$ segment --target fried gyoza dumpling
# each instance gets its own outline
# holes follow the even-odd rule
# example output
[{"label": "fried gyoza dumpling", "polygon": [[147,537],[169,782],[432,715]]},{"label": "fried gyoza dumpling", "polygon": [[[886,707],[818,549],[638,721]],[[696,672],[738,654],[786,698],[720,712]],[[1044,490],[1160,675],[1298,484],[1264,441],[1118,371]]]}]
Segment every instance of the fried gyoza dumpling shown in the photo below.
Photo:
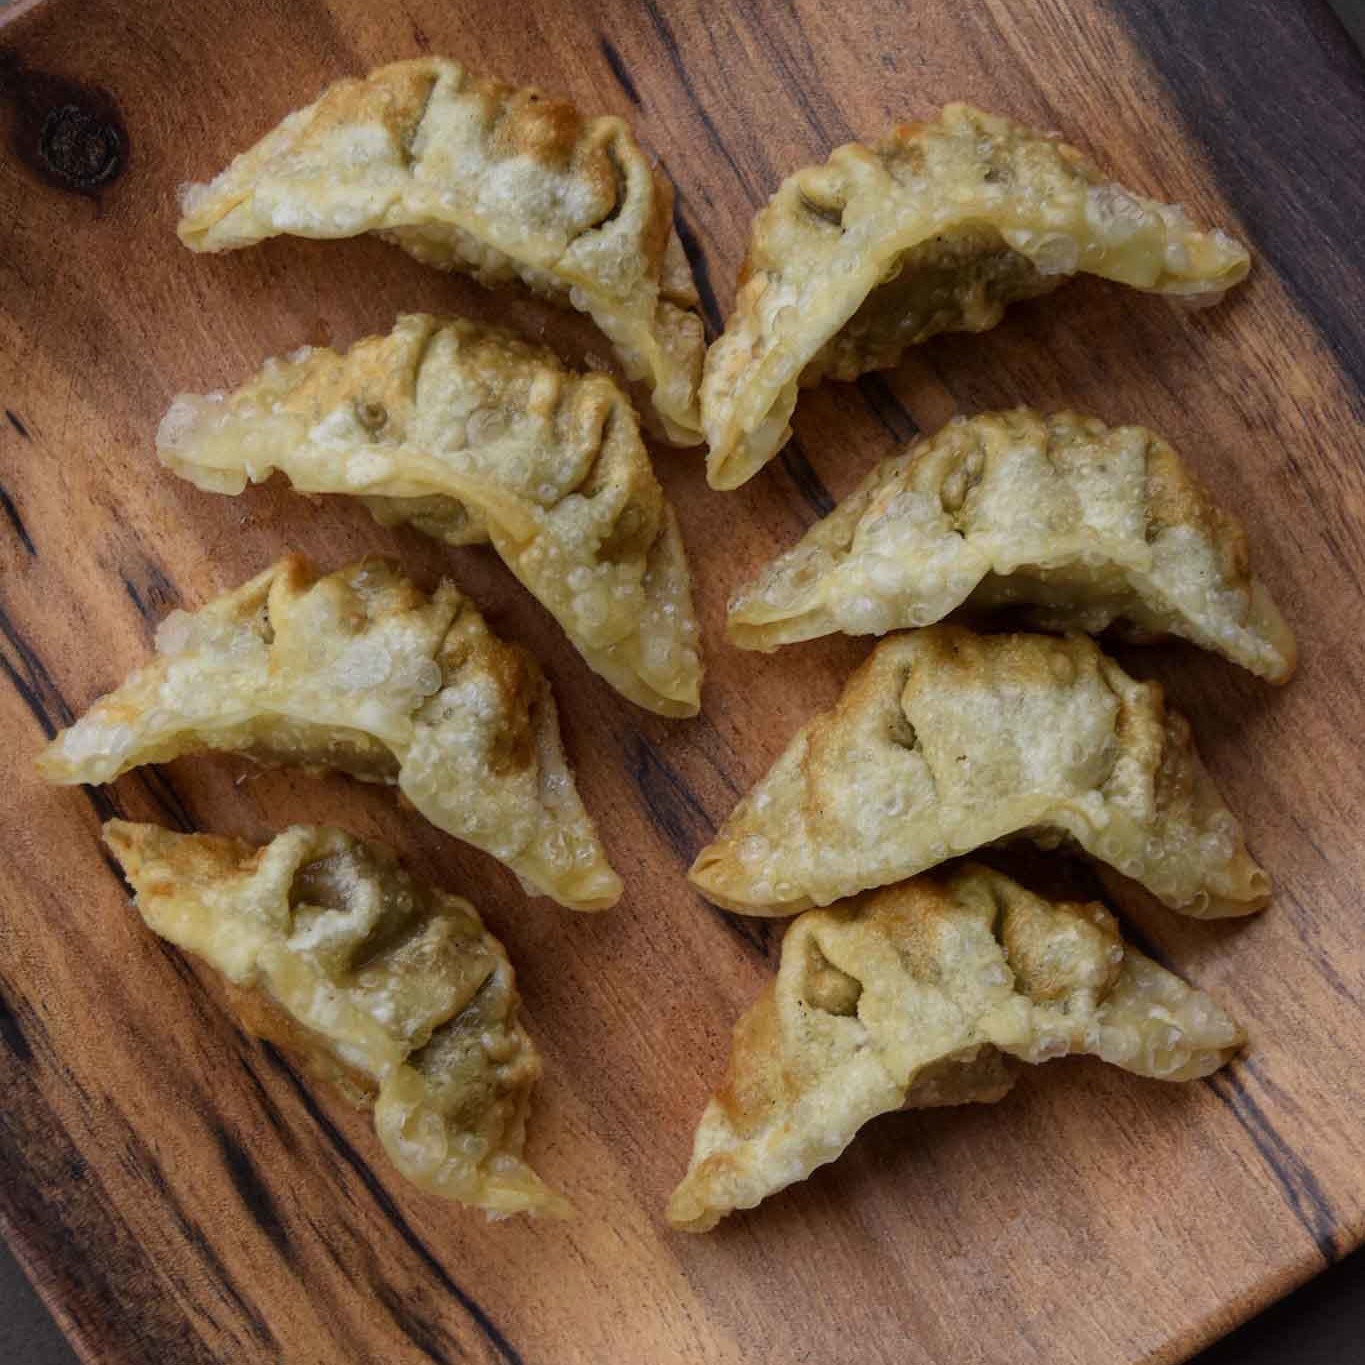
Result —
[{"label": "fried gyoza dumpling", "polygon": [[1098,632],[1114,625],[1131,638],[1148,639],[1168,633],[1185,637],[1276,683],[1287,682],[1295,666],[1295,641],[1262,583],[1250,574],[1245,533],[1237,520],[1217,507],[1166,442],[1140,426],[1110,427],[1067,411],[1046,417],[1020,409],[953,420],[938,433],[879,465],[851,495],[732,600],[727,626],[736,645],[762,650],[835,632],[873,634],[932,623],[960,608],[971,614],[1002,607],[1025,608],[1027,620],[1043,629]]},{"label": "fried gyoza dumpling", "polygon": [[394,784],[435,826],[499,858],[530,888],[574,909],[597,910],[614,904],[622,891],[578,794],[562,749],[555,706],[548,684],[530,654],[493,636],[472,603],[447,581],[428,597],[387,561],[369,558],[323,577],[304,559],[293,555],[194,613],[172,612],[157,632],[157,657],[55,738],[38,762],[49,782],[106,783],[133,767],[206,751],[237,752],[263,763],[343,771],[362,780]]},{"label": "fried gyoza dumpling", "polygon": [[1068,1054],[1090,1054],[1141,1076],[1180,1082],[1206,1076],[1227,1062],[1245,1041],[1242,1031],[1212,1000],[1122,941],[1115,920],[1101,905],[1044,901],[996,871],[968,864],[943,875],[927,875],[796,919],[784,939],[778,976],[737,1025],[726,1079],[708,1105],[697,1131],[689,1171],[667,1205],[669,1222],[688,1231],[705,1231],[734,1209],[749,1208],[836,1158],[868,1119],[898,1109],[1000,1099],[1013,1083],[1011,1057],[1033,1064]]},{"label": "fried gyoza dumpling", "polygon": [[707,356],[702,388],[703,425],[709,445],[708,478],[714,488],[733,489],[754,475],[784,444],[800,387],[829,376],[845,380],[895,365],[906,347],[945,331],[981,332],[996,325],[1008,303],[1048,293],[1077,272],[1098,275],[1145,291],[1216,298],[1247,275],[1247,250],[1221,231],[1197,231],[1180,208],[1138,196],[1106,178],[1075,149],[1043,133],[954,103],[935,122],[900,125],[874,147],[851,143],[834,151],[825,165],[801,168],[786,180],[755,220],[734,310]]},{"label": "fried gyoza dumpling", "polygon": [[707,897],[725,908],[758,915],[786,915],[910,877],[952,857],[1019,834],[1048,846],[1068,838],[1184,914],[1205,918],[1247,914],[1269,899],[1269,878],[1248,855],[1239,826],[1198,758],[1185,718],[1165,708],[1159,685],[1134,681],[1087,638],[1019,634],[982,637],[960,627],[940,625],[883,640],[851,679],[833,708],[808,723],[694,862],[689,878]]},{"label": "fried gyoza dumpling", "polygon": [[362,79],[339,80],[312,105],[293,113],[207,185],[191,185],[182,193],[181,241],[195,251],[216,252],[246,247],[280,234],[332,240],[377,231],[428,265],[470,273],[489,286],[520,279],[539,294],[588,314],[612,343],[628,376],[646,384],[668,440],[688,446],[701,440],[696,396],[705,342],[691,270],[672,221],[673,188],[619,117],[584,118],[570,103],[474,75],[452,60],[432,57],[390,64]]},{"label": "fried gyoza dumpling", "polygon": [[540,1058],[519,1019],[519,998],[508,956],[468,901],[413,880],[388,848],[331,828],[293,826],[263,848],[217,836],[176,834],[155,826],[110,821],[104,834],[135,892],[138,910],[152,931],[210,964],[231,982],[233,1001],[248,1030],[298,1054],[308,1071],[374,1111],[376,1128],[389,1158],[405,1177],[432,1193],[497,1213],[568,1213],[567,1202],[544,1185],[522,1158],[532,1088],[541,1071]]},{"label": "fried gyoza dumpling", "polygon": [[568,371],[550,351],[473,322],[408,314],[388,336],[360,340],[345,354],[311,348],[271,362],[233,394],[180,395],[160,425],[157,450],[168,467],[205,490],[234,494],[280,470],[300,492],[356,494],[386,524],[405,521],[453,546],[490,542],[516,576],[551,611],[590,665],[633,702],[667,716],[695,715],[699,708],[700,664],[688,569],[677,524],[652,468],[633,409],[608,376]]}]

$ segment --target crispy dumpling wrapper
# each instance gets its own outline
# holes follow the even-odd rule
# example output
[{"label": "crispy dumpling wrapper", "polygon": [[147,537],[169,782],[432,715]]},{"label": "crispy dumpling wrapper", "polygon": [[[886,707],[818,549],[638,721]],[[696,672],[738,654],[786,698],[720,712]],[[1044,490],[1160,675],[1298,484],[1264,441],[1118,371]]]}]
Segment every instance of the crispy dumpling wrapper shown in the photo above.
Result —
[{"label": "crispy dumpling wrapper", "polygon": [[736,1025],[727,1076],[701,1117],[688,1173],[668,1203],[668,1220],[681,1230],[706,1231],[734,1209],[749,1208],[836,1158],[868,1119],[898,1109],[1000,1099],[1012,1085],[1012,1058],[1033,1064],[1069,1054],[1092,1055],[1141,1076],[1180,1082],[1206,1076],[1227,1062],[1245,1042],[1241,1028],[1212,1000],[1122,941],[1114,917],[1102,905],[1044,901],[990,868],[966,864],[799,916],[784,937],[778,976]]},{"label": "crispy dumpling wrapper", "polygon": [[1288,681],[1296,662],[1295,641],[1264,585],[1250,573],[1246,536],[1238,520],[1217,507],[1166,442],[1140,426],[1113,427],[1067,411],[1047,416],[1019,409],[958,419],[875,468],[855,491],[730,602],[729,638],[742,647],[765,650],[835,632],[869,635],[929,624],[959,610],[972,615],[1007,607],[1038,629],[1097,632],[1113,627],[1130,639],[1147,640],[1167,634],[1182,636],[1275,683]]},{"label": "crispy dumpling wrapper", "polygon": [[499,1214],[527,1212],[564,1216],[570,1206],[532,1171],[522,1156],[533,1085],[542,1072],[539,1055],[519,1019],[520,1002],[508,956],[467,901],[414,880],[388,848],[332,828],[294,826],[260,849],[235,839],[174,833],[155,826],[110,821],[104,837],[128,876],[142,918],[155,933],[209,963],[231,983],[233,1000],[247,1029],[295,1053],[312,1076],[337,1085],[352,1100],[372,1109],[384,1151],[403,1175],[424,1190]]},{"label": "crispy dumpling wrapper", "polygon": [[161,423],[156,446],[165,465],[205,490],[234,494],[280,470],[300,492],[360,496],[383,523],[405,522],[454,546],[490,542],[515,575],[552,613],[591,666],[634,703],[668,716],[691,716],[699,710],[701,667],[690,577],[677,522],[653,471],[633,409],[605,374],[576,375],[545,348],[528,345],[502,329],[421,314],[402,316],[391,334],[358,341],[346,354],[314,347],[268,363],[256,376],[230,394],[179,395]]},{"label": "crispy dumpling wrapper", "polygon": [[1187,721],[1165,707],[1160,685],[1133,680],[1087,638],[1022,634],[979,636],[961,627],[940,625],[887,638],[855,673],[833,708],[807,724],[697,857],[688,876],[717,905],[755,915],[787,915],[915,875],[952,857],[1021,834],[1046,847],[1066,839],[1134,880],[1171,908],[1200,919],[1247,914],[1267,904],[1271,882],[1246,851],[1241,830],[1194,750]]},{"label": "crispy dumpling wrapper", "polygon": [[685,446],[700,442],[697,393],[705,342],[691,270],[673,224],[673,188],[619,117],[584,118],[569,102],[472,74],[454,60],[430,57],[392,64],[330,86],[314,104],[293,113],[210,182],[183,189],[179,239],[194,251],[216,252],[246,247],[281,234],[330,240],[377,232],[428,265],[469,273],[489,287],[520,279],[540,295],[588,314],[612,343],[628,376],[647,386],[666,439]]},{"label": "crispy dumpling wrapper", "polygon": [[578,795],[561,743],[555,706],[548,684],[530,654],[493,636],[472,603],[447,581],[428,597],[388,561],[370,557],[323,577],[302,557],[291,556],[194,613],[175,611],[160,625],[156,657],[54,739],[38,760],[43,777],[58,783],[104,783],[137,766],[208,751],[236,752],[263,763],[340,770],[363,780],[394,784],[431,823],[506,863],[529,889],[578,910],[604,909],[619,900],[621,886]]},{"label": "crispy dumpling wrapper", "polygon": [[1214,300],[1248,273],[1250,256],[1222,230],[1197,230],[1181,208],[1147,199],[1109,180],[1078,151],[1053,137],[961,104],[949,104],[937,121],[899,125],[876,145],[849,144],[835,150],[824,165],[803,167],[788,178],[755,219],[734,310],[706,358],[701,400],[711,486],[731,490],[753,476],[786,442],[799,388],[828,376],[845,380],[896,364],[906,347],[945,331],[981,332],[997,325],[1008,303],[1048,293],[1076,273],[1093,274],[1149,292]]}]

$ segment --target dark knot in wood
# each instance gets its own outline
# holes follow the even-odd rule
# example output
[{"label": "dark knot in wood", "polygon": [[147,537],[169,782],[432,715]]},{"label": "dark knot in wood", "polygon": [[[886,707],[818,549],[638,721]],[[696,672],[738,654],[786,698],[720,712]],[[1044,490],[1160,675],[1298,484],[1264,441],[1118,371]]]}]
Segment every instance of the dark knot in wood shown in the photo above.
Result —
[{"label": "dark knot in wood", "polygon": [[84,192],[93,192],[115,179],[123,168],[125,139],[117,125],[91,114],[88,110],[76,105],[66,105],[49,111],[40,131],[37,152],[52,177],[67,182],[68,187]]},{"label": "dark knot in wood", "polygon": [[128,163],[129,137],[114,97],[103,89],[29,69],[14,52],[0,51],[0,101],[12,103],[17,114],[9,137],[16,154],[43,180],[61,189],[94,197],[119,177]]}]

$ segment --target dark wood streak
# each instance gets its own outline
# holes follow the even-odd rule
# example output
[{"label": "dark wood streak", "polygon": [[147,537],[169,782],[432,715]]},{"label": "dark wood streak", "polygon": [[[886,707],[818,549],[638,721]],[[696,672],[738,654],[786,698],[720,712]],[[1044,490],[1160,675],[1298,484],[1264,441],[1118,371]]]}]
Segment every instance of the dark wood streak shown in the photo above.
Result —
[{"label": "dark wood streak", "polygon": [[[785,91],[794,99],[807,123],[825,149],[832,150],[835,146],[855,140],[855,134],[833,101],[826,96],[822,102],[824,109],[818,108],[810,92],[824,92],[814,55],[797,21],[784,23],[766,9],[766,0],[743,0],[742,7],[750,17],[749,31],[758,37],[781,77]],[[803,60],[799,60],[785,36],[786,29],[794,29],[804,48]]]},{"label": "dark wood streak", "polygon": [[630,755],[631,770],[635,783],[645,801],[655,828],[664,835],[679,862],[684,868],[689,867],[700,849],[715,835],[715,824],[680,776],[664,759],[644,736],[637,734],[634,738],[634,752]]},{"label": "dark wood streak", "polygon": [[136,576],[128,570],[119,569],[119,577],[127,596],[142,617],[152,626],[159,624],[169,608],[175,606],[180,596],[162,569],[150,560],[143,559],[139,565],[140,574]]},{"label": "dark wood streak", "polygon": [[182,796],[171,782],[164,769],[157,766],[149,766],[137,770],[135,777],[169,825],[183,833],[198,833],[199,825],[189,810]]},{"label": "dark wood streak", "polygon": [[191,965],[187,954],[183,953],[168,941],[149,931],[151,935],[150,941],[179,978],[187,986],[197,1014],[203,1019],[216,1018],[203,994],[201,985]]},{"label": "dark wood streak", "polygon": [[370,1287],[375,1298],[384,1308],[400,1331],[419,1352],[437,1365],[450,1365],[451,1358],[441,1337],[445,1335],[439,1325],[419,1315],[413,1306],[382,1281],[376,1281]]},{"label": "dark wood streak", "polygon": [[1336,1240],[1339,1222],[1313,1172],[1281,1136],[1242,1081],[1242,1073],[1255,1074],[1248,1060],[1240,1059],[1208,1077],[1205,1083],[1228,1109],[1250,1139],[1269,1170],[1296,1219],[1312,1239],[1325,1265],[1331,1265],[1340,1255]]},{"label": "dark wood streak", "polygon": [[[642,735],[635,735],[635,748],[630,760],[632,776],[649,812],[652,824],[665,837],[684,869],[690,866],[700,848],[714,837],[715,825],[699,801],[676,771]],[[707,903],[708,907],[717,915],[730,931],[751,949],[766,958],[772,951],[764,922],[734,914]]]},{"label": "dark wood streak", "polygon": [[[75,722],[74,713],[40,658],[19,633],[7,616],[0,611],[0,636],[15,656],[0,648],[0,667],[48,739]],[[198,827],[179,794],[159,768],[143,768],[134,777],[171,825],[183,832],[195,832]],[[114,818],[126,818],[117,798],[103,787],[82,785],[81,790],[102,824]],[[106,864],[122,879],[122,870],[101,843],[101,854]]]},{"label": "dark wood streak", "polygon": [[774,961],[774,946],[772,935],[778,921],[746,917],[715,906],[698,894],[695,898],[717,917],[731,933],[766,961],[770,963]]},{"label": "dark wood streak", "polygon": [[7,491],[0,485],[0,508],[20,542],[31,557],[36,557],[36,547],[15,504]]},{"label": "dark wood streak", "polygon": [[0,1041],[19,1062],[26,1064],[33,1060],[33,1049],[24,1033],[16,1016],[3,994],[0,994]]},{"label": "dark wood streak", "polygon": [[[22,1249],[25,1259],[60,1274],[61,1316],[88,1349],[97,1346],[107,1360],[156,1360],[159,1365],[215,1365],[216,1357],[164,1291],[164,1283],[153,1260],[115,1206],[45,1098],[29,1068],[0,1051],[0,1080],[6,1099],[0,1110],[0,1167],[7,1175],[0,1183],[0,1219]],[[131,1295],[139,1300],[139,1312],[133,1316],[126,1310]]]},{"label": "dark wood streak", "polygon": [[639,92],[618,49],[606,36],[600,36],[599,47],[612,74],[630,101],[636,106],[640,106],[642,102]]},{"label": "dark wood streak", "polygon": [[178,1232],[197,1257],[201,1258],[208,1273],[207,1283],[222,1305],[237,1316],[251,1337],[259,1344],[278,1351],[278,1343],[268,1324],[255,1306],[235,1285],[231,1271],[222,1260],[204,1228],[185,1208],[170,1185],[157,1157],[135,1130],[127,1128],[123,1148],[125,1169],[145,1184],[170,1214]]},{"label": "dark wood streak", "polygon": [[294,1263],[294,1251],[277,1203],[266,1181],[262,1178],[250,1156],[239,1140],[220,1123],[213,1123],[211,1131],[234,1189],[257,1227],[269,1240],[286,1263]]},{"label": "dark wood streak", "polygon": [[[232,1041],[239,1069],[252,1091],[253,1103],[286,1148],[293,1150],[295,1146],[294,1135],[278,1105],[261,1079],[252,1062],[257,1053],[241,1029],[230,1026],[223,1030]],[[149,929],[145,939],[188,988],[183,997],[198,1020],[213,1029],[223,1029],[223,1013],[207,995],[191,963],[190,956]],[[125,897],[130,903],[134,901],[134,892],[118,862],[101,841],[100,848],[107,865],[118,882]],[[207,1113],[211,1106],[204,1104]],[[131,913],[137,913],[134,905]]]},{"label": "dark wood streak", "polygon": [[811,465],[798,439],[793,435],[783,448],[779,456],[779,463],[793,483],[805,503],[820,518],[828,516],[837,504]]},{"label": "dark wood streak", "polygon": [[292,1151],[295,1147],[294,1136],[283,1114],[247,1057],[239,1053],[237,1060],[242,1074],[251,1088],[254,1103],[284,1146]]},{"label": "dark wood streak", "polygon": [[704,712],[690,722],[693,737],[698,749],[706,759],[712,771],[733,799],[737,801],[747,789],[748,784],[739,782],[730,771],[730,764],[744,762],[728,739],[716,726],[710,717]]},{"label": "dark wood streak", "polygon": [[1276,904],[1287,904],[1296,921],[1298,942],[1304,954],[1313,962],[1323,981],[1349,1008],[1357,1011],[1360,1007],[1357,992],[1343,975],[1330,954],[1325,952],[1313,933],[1321,908],[1308,904],[1304,898],[1282,884],[1278,884],[1275,890]]},{"label": "dark wood streak", "polygon": [[869,409],[884,428],[899,442],[908,443],[921,435],[921,429],[909,412],[889,388],[886,382],[879,374],[870,373],[862,376],[857,380],[857,386]]},{"label": "dark wood streak", "polygon": [[[1365,63],[1323,0],[1288,6],[1269,0],[1207,0],[1195,7],[1178,0],[1108,0],[1109,7],[1122,17],[1208,157],[1223,192],[1255,236],[1255,244],[1286,283],[1298,309],[1313,322],[1356,389],[1356,410],[1365,407],[1365,329],[1358,279],[1360,221],[1365,214],[1365,183],[1356,171],[1365,161]],[[1278,85],[1269,53],[1292,53],[1293,81]],[[1257,33],[1256,42],[1227,42],[1225,34],[1238,29]],[[1328,92],[1305,108],[1287,113],[1305,92]],[[1201,135],[1201,130],[1235,127],[1236,135]]]},{"label": "dark wood streak", "polygon": [[[131,889],[127,885],[121,866],[101,840],[98,846],[101,859],[105,865],[115,877],[123,883],[131,897]],[[121,818],[120,814],[116,809],[114,816]]]},{"label": "dark wood streak", "polygon": [[689,263],[700,300],[708,343],[723,331],[724,325],[723,315],[711,279],[709,264],[700,242],[683,212],[681,191],[675,191],[674,223],[679,239]]},{"label": "dark wood streak", "polygon": [[1286,815],[1293,823],[1297,832],[1323,863],[1330,866],[1332,857],[1315,836],[1310,826],[1294,810],[1287,810]]},{"label": "dark wood streak", "polygon": [[8,651],[0,649],[0,666],[49,741],[61,730],[72,723],[75,716],[41,661],[5,613],[0,610],[0,638],[8,647]]},{"label": "dark wood streak", "polygon": [[764,200],[768,193],[752,174],[731,152],[704,104],[693,89],[687,67],[675,33],[657,0],[642,0],[642,6],[663,48],[669,67],[698,117],[714,150],[719,153],[745,191],[751,203],[756,205]]},{"label": "dark wood streak", "polygon": [[32,437],[26,425],[13,410],[6,408],[5,415],[15,432],[24,440],[31,441]]},{"label": "dark wood streak", "polygon": [[354,1266],[337,1246],[337,1239],[331,1225],[303,1209],[302,1216],[312,1234],[314,1245],[323,1252],[334,1268],[349,1280],[354,1275]]},{"label": "dark wood streak", "polygon": [[318,1104],[307,1084],[273,1045],[262,1042],[263,1052],[289,1084],[312,1121],[363,1186],[383,1215],[437,1283],[458,1302],[506,1365],[526,1365],[519,1354],[478,1303],[459,1286],[408,1222],[372,1170]]}]

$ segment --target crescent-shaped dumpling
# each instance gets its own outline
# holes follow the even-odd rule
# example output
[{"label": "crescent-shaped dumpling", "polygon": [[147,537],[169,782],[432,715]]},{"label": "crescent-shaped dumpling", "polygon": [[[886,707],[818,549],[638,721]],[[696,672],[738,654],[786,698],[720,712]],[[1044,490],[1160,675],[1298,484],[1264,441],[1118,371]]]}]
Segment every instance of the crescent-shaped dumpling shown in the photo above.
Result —
[{"label": "crescent-shaped dumpling", "polygon": [[698,712],[701,669],[690,577],[677,522],[654,473],[634,412],[616,384],[604,374],[575,374],[543,347],[529,345],[499,328],[418,314],[401,317],[391,334],[359,340],[345,353],[312,347],[268,364],[231,394],[180,395],[165,416],[157,436],[158,453],[169,468],[206,490],[233,494],[279,470],[300,492],[353,494],[384,523],[407,522],[453,546],[489,542],[523,584],[549,609],[591,666],[634,703],[668,716],[690,716]]},{"label": "crescent-shaped dumpling", "polygon": [[1139,883],[1169,907],[1202,919],[1251,913],[1269,901],[1269,878],[1248,855],[1240,828],[1199,759],[1185,718],[1165,708],[1160,685],[1133,680],[1087,638],[1023,634],[979,636],[961,627],[941,625],[886,638],[852,677],[834,707],[807,724],[698,856],[689,874],[693,883],[717,905],[755,915],[786,915],[910,877],[953,857],[1020,834],[1048,846],[1065,838]]},{"label": "crescent-shaped dumpling", "polygon": [[182,193],[181,241],[195,251],[216,252],[249,246],[280,234],[332,240],[377,232],[429,265],[470,273],[490,287],[518,279],[545,297],[589,314],[613,345],[628,376],[647,386],[666,438],[684,446],[700,441],[697,389],[705,343],[692,272],[672,222],[673,187],[619,117],[585,118],[568,102],[470,73],[456,61],[433,57],[395,63],[331,86],[313,104],[295,112],[207,184],[189,185]]},{"label": "crescent-shaped dumpling", "polygon": [[291,556],[194,613],[175,611],[160,624],[156,657],[54,739],[38,760],[42,776],[55,783],[107,783],[131,768],[207,751],[236,752],[264,763],[339,770],[362,780],[394,784],[432,824],[503,861],[531,889],[579,911],[603,909],[618,901],[622,888],[578,795],[561,743],[555,705],[548,684],[530,654],[493,636],[472,603],[447,581],[427,596],[387,561],[369,558],[323,577],[300,556]]},{"label": "crescent-shaped dumpling", "polygon": [[1276,683],[1288,681],[1296,662],[1295,641],[1264,585],[1250,573],[1245,532],[1236,518],[1217,507],[1166,442],[1140,426],[1111,427],[1067,411],[1046,417],[1020,409],[959,419],[877,466],[851,495],[732,599],[728,619],[729,637],[741,647],[763,650],[835,632],[873,634],[933,623],[957,610],[973,615],[1004,607],[1041,629],[1098,632],[1111,627],[1142,641],[1167,634],[1182,636]]},{"label": "crescent-shaped dumpling", "polygon": [[688,1172],[667,1205],[669,1222],[684,1230],[704,1232],[733,1210],[749,1208],[836,1158],[868,1119],[894,1110],[1000,1099],[1013,1084],[1012,1058],[1033,1064],[1072,1053],[1095,1056],[1140,1076],[1180,1082],[1206,1076],[1230,1060],[1245,1040],[1240,1028],[1212,999],[1123,942],[1113,916],[1101,905],[1045,901],[992,869],[967,864],[942,875],[927,875],[796,919],[784,937],[778,976],[737,1024],[727,1074],[700,1121]]},{"label": "crescent-shaped dumpling", "polygon": [[498,1214],[524,1212],[565,1215],[569,1205],[533,1172],[522,1157],[532,1089],[541,1072],[540,1058],[521,1022],[514,974],[503,947],[485,928],[470,902],[412,879],[387,847],[329,828],[295,826],[260,848],[234,839],[173,833],[155,826],[110,821],[104,835],[133,888],[139,913],[155,933],[210,964],[230,982],[231,999],[248,1030],[293,1052],[314,1077],[337,1085],[353,1100],[374,1110],[377,1130],[388,1157],[405,1177],[434,1194]]},{"label": "crescent-shaped dumpling", "polygon": [[835,150],[824,165],[801,168],[787,179],[755,220],[734,310],[706,358],[701,400],[711,486],[731,490],[753,476],[785,443],[800,386],[894,366],[906,347],[945,331],[983,331],[996,325],[1008,303],[1048,293],[1077,272],[1098,275],[1148,292],[1216,298],[1247,275],[1250,257],[1243,247],[1220,230],[1198,231],[1180,208],[1134,194],[1105,177],[1080,152],[1048,135],[961,104],[950,104],[935,122],[900,125],[876,145],[850,144]]}]

